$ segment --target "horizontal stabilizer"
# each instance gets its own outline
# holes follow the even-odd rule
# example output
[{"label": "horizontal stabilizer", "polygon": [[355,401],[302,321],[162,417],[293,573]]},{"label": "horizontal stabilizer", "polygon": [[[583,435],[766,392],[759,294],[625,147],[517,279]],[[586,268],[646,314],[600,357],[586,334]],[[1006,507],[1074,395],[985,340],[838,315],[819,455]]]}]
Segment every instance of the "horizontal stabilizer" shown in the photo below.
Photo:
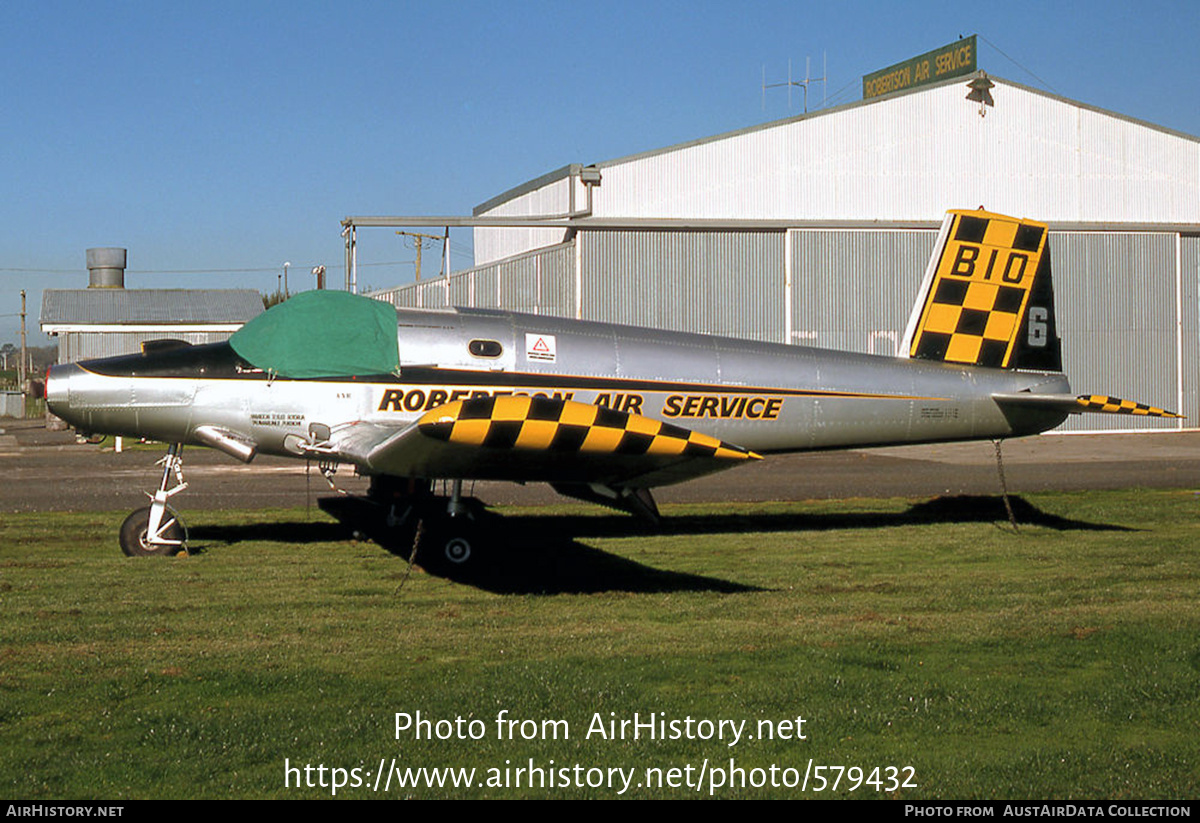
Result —
[{"label": "horizontal stabilizer", "polygon": [[1159,408],[1136,402],[1103,395],[1035,394],[1023,393],[996,393],[991,396],[1001,406],[1032,408],[1074,413],[1094,412],[1183,419],[1182,415]]}]

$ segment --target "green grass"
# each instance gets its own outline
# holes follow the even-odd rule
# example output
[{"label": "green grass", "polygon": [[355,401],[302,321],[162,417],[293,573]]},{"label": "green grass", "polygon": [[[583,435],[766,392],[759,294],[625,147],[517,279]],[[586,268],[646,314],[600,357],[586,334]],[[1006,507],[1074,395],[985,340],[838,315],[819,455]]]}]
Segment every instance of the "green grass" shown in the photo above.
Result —
[{"label": "green grass", "polygon": [[[508,546],[474,572],[413,570],[372,544],[351,542],[316,511],[198,512],[189,518],[196,555],[179,559],[125,559],[114,542],[122,514],[5,514],[0,537],[0,794],[27,798],[323,797],[329,789],[284,787],[284,763],[377,771],[381,757],[403,766],[496,768],[537,765],[638,768],[736,764],[745,770],[829,766],[912,766],[917,787],[879,794],[903,798],[1192,798],[1200,787],[1200,498],[1189,492],[1136,492],[1027,495],[1020,534],[1012,534],[995,500],[915,504],[902,500],[670,507],[667,533],[643,532],[632,519],[585,508],[510,511],[493,536]],[[664,717],[758,722],[805,718],[806,740],[609,740],[584,737],[595,714],[606,720],[654,712]],[[481,720],[487,732],[481,740],[396,740],[394,714],[420,712],[423,718]],[[610,788],[393,789],[388,795],[428,797],[614,797]],[[568,740],[497,740],[495,718],[502,709],[513,719],[568,721]],[[874,787],[816,793],[809,789],[723,787],[719,797],[875,797]],[[689,789],[636,787],[624,796],[696,797]],[[380,797],[362,787],[341,789],[338,797]]]}]

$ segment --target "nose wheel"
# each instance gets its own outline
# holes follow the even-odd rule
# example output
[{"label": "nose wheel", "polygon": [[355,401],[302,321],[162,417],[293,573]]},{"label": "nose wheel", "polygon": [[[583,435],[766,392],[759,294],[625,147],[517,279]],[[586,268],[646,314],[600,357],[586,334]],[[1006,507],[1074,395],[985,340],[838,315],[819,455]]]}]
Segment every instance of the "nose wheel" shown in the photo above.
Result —
[{"label": "nose wheel", "polygon": [[151,530],[152,507],[147,506],[136,510],[127,517],[120,528],[119,535],[119,543],[124,554],[131,557],[148,556],[170,556],[186,550],[187,534],[186,528],[174,510],[169,507],[165,507],[157,529]]}]

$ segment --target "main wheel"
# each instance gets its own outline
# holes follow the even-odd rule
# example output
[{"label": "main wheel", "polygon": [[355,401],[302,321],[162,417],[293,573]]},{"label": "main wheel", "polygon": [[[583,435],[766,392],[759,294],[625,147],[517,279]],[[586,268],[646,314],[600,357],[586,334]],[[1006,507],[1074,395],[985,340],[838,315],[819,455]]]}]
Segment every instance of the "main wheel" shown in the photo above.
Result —
[{"label": "main wheel", "polygon": [[462,566],[471,560],[474,548],[476,531],[465,518],[448,518],[443,515],[423,517],[416,531],[416,536],[419,554],[427,562],[436,564],[446,562],[454,566]]},{"label": "main wheel", "polygon": [[466,563],[470,558],[472,551],[471,541],[465,536],[460,534],[452,536],[445,540],[443,550],[446,559],[452,563],[459,564]]},{"label": "main wheel", "polygon": [[168,556],[178,554],[183,548],[183,544],[186,540],[186,531],[176,513],[168,507],[164,514],[167,525],[163,533],[163,538],[180,541],[179,545],[153,545],[148,542],[148,532],[150,516],[150,507],[145,507],[134,511],[126,518],[119,530],[119,543],[124,554],[128,556]]}]

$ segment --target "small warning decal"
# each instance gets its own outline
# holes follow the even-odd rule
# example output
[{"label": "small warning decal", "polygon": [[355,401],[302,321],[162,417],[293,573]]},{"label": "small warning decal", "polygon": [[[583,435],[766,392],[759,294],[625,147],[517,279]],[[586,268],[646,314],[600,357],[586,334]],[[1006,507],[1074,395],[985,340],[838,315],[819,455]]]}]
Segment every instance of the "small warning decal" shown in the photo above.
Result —
[{"label": "small warning decal", "polygon": [[525,338],[526,355],[529,360],[548,362],[556,362],[556,339],[554,335],[526,333]]}]

